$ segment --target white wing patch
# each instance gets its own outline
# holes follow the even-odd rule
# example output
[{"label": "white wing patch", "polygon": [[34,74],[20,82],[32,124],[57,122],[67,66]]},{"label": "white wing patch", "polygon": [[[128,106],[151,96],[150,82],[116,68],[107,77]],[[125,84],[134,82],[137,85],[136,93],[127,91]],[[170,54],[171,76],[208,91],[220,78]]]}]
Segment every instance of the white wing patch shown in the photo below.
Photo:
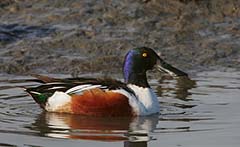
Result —
[{"label": "white wing patch", "polygon": [[35,91],[31,91],[29,92],[35,94],[40,95],[41,93]]},{"label": "white wing patch", "polygon": [[83,91],[92,89],[97,88],[107,88],[101,85],[97,85],[85,84],[87,85],[82,85],[76,86],[70,89],[65,92],[67,94],[73,94],[71,93],[78,94],[82,94]]},{"label": "white wing patch", "polygon": [[48,90],[53,90],[57,89],[66,88],[62,86],[57,86],[55,87],[48,88]]}]

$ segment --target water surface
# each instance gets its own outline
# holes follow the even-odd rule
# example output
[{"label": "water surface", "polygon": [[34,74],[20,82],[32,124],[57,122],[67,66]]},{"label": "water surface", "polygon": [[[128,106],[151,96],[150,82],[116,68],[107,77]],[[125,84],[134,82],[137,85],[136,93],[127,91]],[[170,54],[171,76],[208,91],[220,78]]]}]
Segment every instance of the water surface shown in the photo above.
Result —
[{"label": "water surface", "polygon": [[42,147],[49,146],[53,147],[66,146],[97,146],[101,147],[116,146],[126,146],[124,147],[139,146],[144,147],[149,146],[153,146],[157,147],[162,146],[217,146],[239,146],[240,142],[240,101],[239,97],[240,93],[240,72],[216,72],[203,72],[190,79],[173,79],[166,77],[160,80],[156,79],[151,81],[151,85],[159,97],[159,101],[161,106],[161,114],[152,116],[132,118],[110,118],[88,117],[66,114],[60,114],[43,112],[40,108],[19,86],[26,86],[37,85],[37,83],[31,82],[27,82],[26,79],[31,79],[31,77],[27,77],[11,75],[2,75],[0,79],[0,146],[11,146]]}]

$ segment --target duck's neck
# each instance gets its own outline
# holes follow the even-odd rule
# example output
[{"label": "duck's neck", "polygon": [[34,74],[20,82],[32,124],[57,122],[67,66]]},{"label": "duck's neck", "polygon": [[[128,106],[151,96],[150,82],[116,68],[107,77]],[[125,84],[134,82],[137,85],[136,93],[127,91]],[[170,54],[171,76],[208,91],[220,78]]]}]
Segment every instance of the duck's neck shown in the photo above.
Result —
[{"label": "duck's neck", "polygon": [[146,87],[150,87],[148,82],[147,81],[146,73],[135,73],[133,72],[126,75],[125,73],[124,76],[125,82],[128,84],[133,84],[137,86],[144,87],[144,88]]}]

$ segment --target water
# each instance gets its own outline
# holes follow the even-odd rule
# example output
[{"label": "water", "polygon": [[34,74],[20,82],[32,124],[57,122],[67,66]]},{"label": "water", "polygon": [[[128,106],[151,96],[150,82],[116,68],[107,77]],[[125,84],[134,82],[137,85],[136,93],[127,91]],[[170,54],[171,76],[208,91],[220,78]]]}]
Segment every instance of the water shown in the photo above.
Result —
[{"label": "water", "polygon": [[85,117],[76,115],[47,113],[43,112],[28,95],[21,90],[18,86],[25,86],[36,85],[36,83],[30,82],[26,82],[26,80],[32,77],[27,77],[8,75],[1,75],[0,81],[0,146],[5,146],[44,147],[48,146],[52,147],[67,146],[97,146],[101,147],[116,146],[126,146],[124,147],[139,146],[143,147],[150,146],[158,147],[163,146],[167,147],[178,146],[239,146],[240,142],[240,96],[240,72],[203,72],[198,74],[190,80],[188,79],[173,79],[166,77],[161,80],[152,80],[151,85],[158,95],[161,106],[161,114],[147,117],[127,118],[107,118]]}]

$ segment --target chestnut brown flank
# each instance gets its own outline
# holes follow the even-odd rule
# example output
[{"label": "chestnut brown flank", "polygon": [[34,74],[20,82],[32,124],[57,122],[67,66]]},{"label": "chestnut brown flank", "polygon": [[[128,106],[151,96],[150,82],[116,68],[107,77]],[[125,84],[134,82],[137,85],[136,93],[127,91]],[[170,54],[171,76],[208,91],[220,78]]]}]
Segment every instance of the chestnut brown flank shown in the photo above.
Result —
[{"label": "chestnut brown flank", "polygon": [[119,93],[108,91],[106,92],[98,88],[88,90],[84,92],[80,95],[72,95],[72,102],[71,106],[72,110],[72,113],[77,114],[93,116],[130,116],[134,115],[131,106],[129,105],[128,98],[125,96]]}]

